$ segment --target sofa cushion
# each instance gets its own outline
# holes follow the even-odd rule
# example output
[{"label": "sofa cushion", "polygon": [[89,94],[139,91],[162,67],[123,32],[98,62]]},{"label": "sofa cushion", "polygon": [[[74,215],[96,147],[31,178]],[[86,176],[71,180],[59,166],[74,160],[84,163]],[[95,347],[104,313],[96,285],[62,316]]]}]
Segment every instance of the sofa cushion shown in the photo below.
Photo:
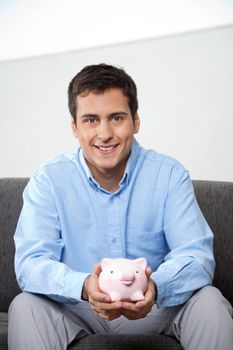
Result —
[{"label": "sofa cushion", "polygon": [[67,348],[70,350],[76,350],[80,349],[85,350],[122,350],[160,350],[164,349],[169,350],[182,350],[182,348],[178,342],[174,338],[166,336],[160,335],[147,335],[139,334],[137,335],[91,335],[84,337],[78,341],[74,342]]}]

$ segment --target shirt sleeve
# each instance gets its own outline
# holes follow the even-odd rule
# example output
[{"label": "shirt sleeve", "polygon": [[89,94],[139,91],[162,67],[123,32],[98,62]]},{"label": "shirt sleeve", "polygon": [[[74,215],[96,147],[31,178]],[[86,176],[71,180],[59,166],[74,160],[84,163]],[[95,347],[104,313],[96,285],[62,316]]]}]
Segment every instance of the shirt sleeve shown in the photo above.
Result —
[{"label": "shirt sleeve", "polygon": [[166,256],[163,263],[159,267],[152,275],[157,287],[158,294],[157,303],[158,307],[164,307],[182,304],[190,298],[194,291],[212,283],[215,265],[213,254],[213,234],[208,225],[199,207],[194,194],[193,186],[188,173],[183,167],[177,166],[172,170],[164,209],[164,220],[163,227],[167,243],[169,248],[169,252]]},{"label": "shirt sleeve", "polygon": [[24,204],[19,219],[14,237],[16,249],[15,256],[15,268],[17,280],[20,287],[23,291],[42,294],[47,296],[56,301],[64,303],[75,303],[81,300],[82,289],[84,281],[88,274],[71,269],[69,266],[61,262],[61,258],[64,245],[62,237],[60,224],[52,189],[49,179],[45,176],[33,176],[30,180],[23,194]]}]

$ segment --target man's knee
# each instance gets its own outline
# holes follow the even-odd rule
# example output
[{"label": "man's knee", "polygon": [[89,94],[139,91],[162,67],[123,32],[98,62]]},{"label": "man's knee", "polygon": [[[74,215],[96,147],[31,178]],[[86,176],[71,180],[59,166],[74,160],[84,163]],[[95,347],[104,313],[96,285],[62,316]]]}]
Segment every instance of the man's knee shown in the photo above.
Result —
[{"label": "man's knee", "polygon": [[9,309],[9,311],[10,315],[13,311],[16,312],[25,313],[29,306],[34,304],[33,303],[34,295],[29,293],[23,292],[16,296],[11,303]]},{"label": "man's knee", "polygon": [[222,294],[217,288],[210,286],[206,286],[194,294],[184,306],[178,316],[178,320],[182,320],[183,325],[189,324],[188,325],[189,328],[191,324],[196,327],[200,327],[203,329],[207,328],[212,329],[218,329],[222,327],[226,322],[233,325],[232,320],[232,307],[230,303],[226,300]]},{"label": "man's knee", "polygon": [[[197,304],[199,309],[203,311],[207,311],[205,313],[206,315],[210,315],[213,313],[220,312],[221,309],[228,310],[228,311],[232,317],[232,307],[229,302],[225,299],[221,292],[216,288],[212,286],[206,286],[200,290],[193,296],[194,300],[194,304],[195,302]],[[201,314],[203,313],[202,311]]]},{"label": "man's knee", "polygon": [[211,286],[206,286],[194,294],[183,307],[177,317],[174,324],[174,330],[180,339],[182,346],[186,349],[198,349],[196,348],[205,349],[232,349],[233,333],[232,306],[223,296],[219,290]]},{"label": "man's knee", "polygon": [[196,294],[198,296],[199,296],[204,299],[208,299],[211,303],[214,300],[218,299],[222,297],[222,292],[221,294],[220,290],[213,286],[210,286],[208,285],[199,290]]},{"label": "man's knee", "polygon": [[32,293],[22,292],[14,298],[14,299],[10,305],[8,313],[10,321],[10,319],[12,315],[17,318],[22,316],[26,319],[27,315],[34,314],[38,314],[42,312],[50,302],[46,297],[37,295]]}]

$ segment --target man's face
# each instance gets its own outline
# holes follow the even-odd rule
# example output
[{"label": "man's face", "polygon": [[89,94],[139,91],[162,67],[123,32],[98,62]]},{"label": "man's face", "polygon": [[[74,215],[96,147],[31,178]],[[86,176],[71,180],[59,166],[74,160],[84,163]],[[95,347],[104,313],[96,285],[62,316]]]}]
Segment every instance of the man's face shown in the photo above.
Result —
[{"label": "man's face", "polygon": [[123,171],[130,152],[133,140],[133,135],[139,131],[139,118],[136,113],[134,121],[132,117],[127,98],[120,89],[111,88],[100,94],[96,94],[92,92],[88,92],[82,95],[78,95],[77,100],[77,108],[76,123],[72,120],[72,127],[74,135],[78,138],[80,145],[83,150],[85,158],[93,175],[98,174],[103,174],[112,173],[114,176]]}]

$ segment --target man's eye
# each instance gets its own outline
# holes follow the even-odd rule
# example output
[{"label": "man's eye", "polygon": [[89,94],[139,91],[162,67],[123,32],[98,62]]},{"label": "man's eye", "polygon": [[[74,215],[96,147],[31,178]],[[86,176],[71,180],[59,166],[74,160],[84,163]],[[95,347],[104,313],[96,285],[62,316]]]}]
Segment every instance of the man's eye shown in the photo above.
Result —
[{"label": "man's eye", "polygon": [[86,121],[84,122],[92,124],[96,122],[97,121],[96,118],[91,117],[84,120]]},{"label": "man's eye", "polygon": [[121,116],[114,116],[112,119],[112,120],[117,122],[118,121],[122,120],[124,118]]}]

